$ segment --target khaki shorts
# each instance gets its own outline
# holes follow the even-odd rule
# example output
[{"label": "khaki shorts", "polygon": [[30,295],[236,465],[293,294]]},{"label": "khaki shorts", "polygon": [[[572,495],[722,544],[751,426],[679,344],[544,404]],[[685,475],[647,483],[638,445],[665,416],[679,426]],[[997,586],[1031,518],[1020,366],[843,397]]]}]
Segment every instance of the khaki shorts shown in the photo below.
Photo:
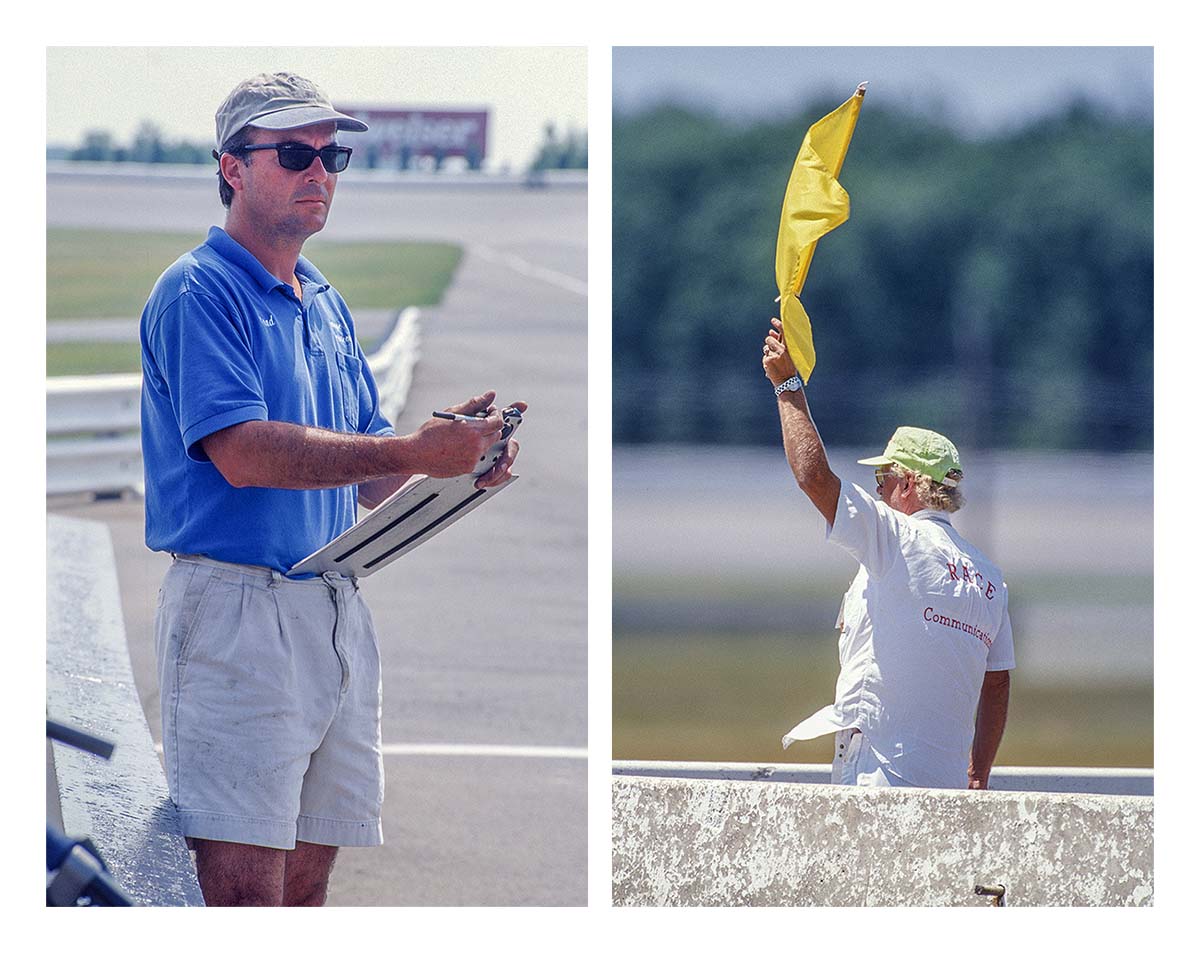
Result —
[{"label": "khaki shorts", "polygon": [[176,556],[163,581],[156,616],[156,649],[160,682],[164,754],[169,788],[185,836],[289,849],[299,840],[332,846],[372,846],[382,843],[381,811],[384,785],[380,734],[381,698],[380,660],[372,619],[354,580],[332,573],[314,579],[293,580],[267,568],[235,565],[193,556]]}]

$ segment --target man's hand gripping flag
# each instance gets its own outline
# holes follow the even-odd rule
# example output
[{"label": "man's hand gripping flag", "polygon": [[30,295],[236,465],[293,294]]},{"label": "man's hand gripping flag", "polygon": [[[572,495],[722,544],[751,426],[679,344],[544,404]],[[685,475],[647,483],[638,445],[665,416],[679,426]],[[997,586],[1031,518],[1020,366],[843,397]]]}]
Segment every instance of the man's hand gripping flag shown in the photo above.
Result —
[{"label": "man's hand gripping flag", "polygon": [[815,365],[815,351],[810,320],[798,297],[807,275],[817,240],[847,220],[849,216],[849,196],[837,180],[851,140],[866,90],[866,83],[862,83],[848,101],[812,125],[805,136],[794,164],[783,202],[776,252],[776,276],[785,341],[793,362],[806,385]]}]

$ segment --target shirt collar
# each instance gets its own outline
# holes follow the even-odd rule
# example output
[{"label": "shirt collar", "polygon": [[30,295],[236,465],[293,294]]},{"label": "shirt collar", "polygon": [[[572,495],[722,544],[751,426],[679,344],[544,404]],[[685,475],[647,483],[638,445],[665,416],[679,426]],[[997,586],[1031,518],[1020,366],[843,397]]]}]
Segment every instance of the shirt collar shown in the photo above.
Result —
[{"label": "shirt collar", "polygon": [[[206,243],[220,256],[243,270],[257,283],[264,293],[279,288],[292,291],[290,284],[279,279],[267,270],[255,256],[218,226],[212,226],[209,231]],[[321,273],[305,257],[299,256],[295,271],[301,279],[315,285],[315,291],[321,292],[328,290],[330,285]]]},{"label": "shirt collar", "polygon": [[301,255],[298,259],[295,271],[300,278],[315,285],[314,292],[324,292],[330,288],[330,284],[320,271]]},{"label": "shirt collar", "polygon": [[930,509],[922,509],[910,515],[910,518],[915,519],[928,520],[940,523],[948,526],[952,525],[948,517],[943,512]]}]

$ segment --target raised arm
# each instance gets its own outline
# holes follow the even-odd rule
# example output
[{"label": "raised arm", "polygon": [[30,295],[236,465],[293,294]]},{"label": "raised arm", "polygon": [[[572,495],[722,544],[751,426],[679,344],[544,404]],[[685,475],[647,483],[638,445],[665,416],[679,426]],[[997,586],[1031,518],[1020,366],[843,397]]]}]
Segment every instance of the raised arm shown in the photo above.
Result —
[{"label": "raised arm", "polygon": [[[809,410],[803,388],[795,391],[784,391],[777,397],[785,453],[798,485],[830,525],[834,522],[841,485],[839,479],[831,470],[824,447]],[[774,317],[763,347],[763,370],[774,387],[796,375],[796,369],[786,349],[781,321]]]}]

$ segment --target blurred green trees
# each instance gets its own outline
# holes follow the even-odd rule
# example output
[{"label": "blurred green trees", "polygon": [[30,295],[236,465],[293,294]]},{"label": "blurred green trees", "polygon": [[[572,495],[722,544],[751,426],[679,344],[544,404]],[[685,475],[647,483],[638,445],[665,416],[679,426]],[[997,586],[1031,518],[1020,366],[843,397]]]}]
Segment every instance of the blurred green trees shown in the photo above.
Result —
[{"label": "blurred green trees", "polygon": [[[1153,268],[1152,127],[1146,122],[1109,117],[1082,103],[1024,129],[980,140],[877,105],[868,97],[840,180],[851,196],[851,218],[819,244],[802,298],[813,321],[817,360],[808,395],[824,439],[831,444],[877,444],[902,422],[943,429],[965,445],[1108,450],[1149,449],[1152,443]],[[613,441],[775,442],[779,419],[760,365],[761,341],[776,310],[773,265],[780,204],[792,162],[809,125],[845,98],[833,96],[801,116],[746,125],[670,105],[613,120]]]},{"label": "blurred green trees", "polygon": [[75,161],[196,164],[211,162],[211,147],[185,141],[170,141],[164,138],[158,126],[148,121],[142,121],[135,132],[131,146],[119,146],[110,132],[103,130],[93,130],[86,133],[79,147],[67,150],[65,158]]},{"label": "blurred green trees", "polygon": [[553,169],[584,169],[588,168],[587,135],[586,130],[568,129],[565,136],[559,136],[554,122],[548,122],[544,128],[544,139],[530,166],[530,171],[541,171]]}]

